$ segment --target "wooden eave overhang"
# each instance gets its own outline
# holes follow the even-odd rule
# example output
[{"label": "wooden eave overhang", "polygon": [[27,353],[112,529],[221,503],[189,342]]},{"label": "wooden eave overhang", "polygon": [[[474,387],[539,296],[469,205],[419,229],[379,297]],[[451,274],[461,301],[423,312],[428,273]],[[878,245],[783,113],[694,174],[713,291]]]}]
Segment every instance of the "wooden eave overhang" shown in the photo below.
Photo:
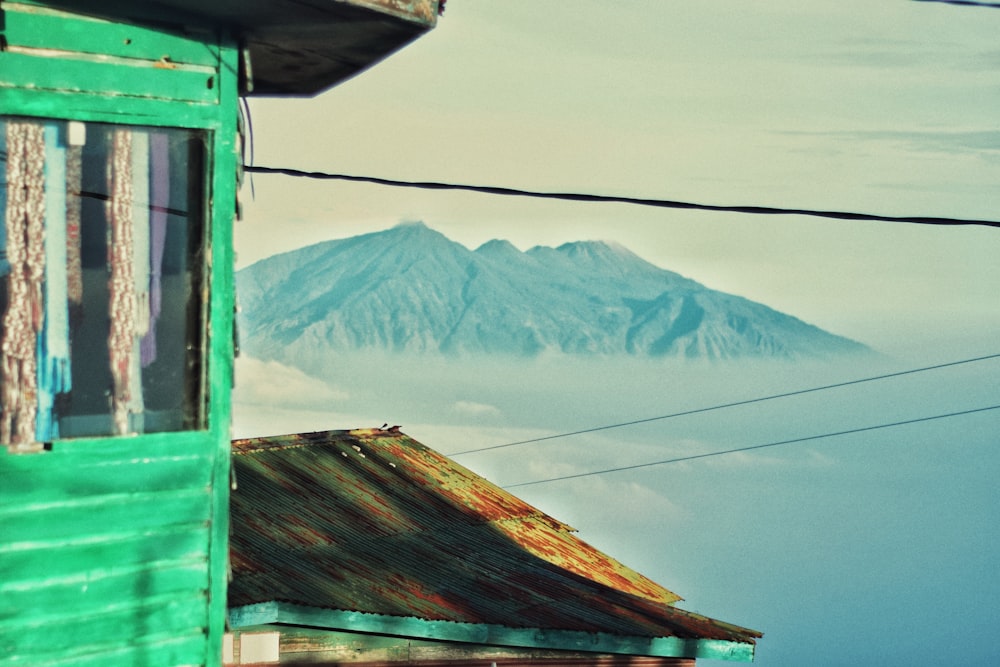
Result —
[{"label": "wooden eave overhang", "polygon": [[209,28],[226,30],[242,44],[244,55],[241,71],[241,87],[244,94],[262,96],[313,96],[361,72],[392,54],[436,26],[439,0],[141,0],[21,0],[25,3],[141,25],[152,25],[179,32]]},{"label": "wooden eave overhang", "polygon": [[229,627],[236,629],[273,625],[299,626],[319,629],[488,646],[582,652],[605,654],[751,662],[754,656],[755,644],[717,639],[627,636],[596,632],[513,627],[491,624],[445,621],[319,608],[275,601],[230,608],[228,618]]}]

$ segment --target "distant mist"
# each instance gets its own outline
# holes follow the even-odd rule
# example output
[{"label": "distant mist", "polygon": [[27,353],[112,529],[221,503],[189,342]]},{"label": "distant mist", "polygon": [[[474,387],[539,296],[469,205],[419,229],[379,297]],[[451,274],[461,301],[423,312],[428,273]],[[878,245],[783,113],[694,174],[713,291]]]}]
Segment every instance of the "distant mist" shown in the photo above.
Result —
[{"label": "distant mist", "polygon": [[[1000,594],[1000,555],[990,529],[1000,509],[995,487],[1000,411],[816,439],[823,435],[996,404],[1000,361],[987,361],[675,417],[669,415],[855,380],[911,368],[883,357],[876,362],[693,361],[584,358],[558,354],[530,360],[455,360],[433,355],[358,353],[332,355],[311,374],[273,362],[238,359],[234,434],[248,436],[399,424],[403,431],[502,486],[609,470],[625,470],[513,488],[511,492],[580,530],[580,537],[685,597],[684,608],[765,631],[758,660],[811,665],[808,655],[790,653],[789,634],[808,647],[820,646],[830,635],[864,637],[874,646],[883,628],[857,623],[858,614],[911,628],[934,624],[941,634],[894,649],[892,665],[924,664],[942,639],[990,634],[997,620],[995,601]],[[650,463],[803,438],[800,442],[676,463]],[[643,423],[601,430],[589,430],[640,419]],[[550,437],[582,429],[591,432],[565,437]],[[511,446],[503,445],[538,438],[550,439]]]}]

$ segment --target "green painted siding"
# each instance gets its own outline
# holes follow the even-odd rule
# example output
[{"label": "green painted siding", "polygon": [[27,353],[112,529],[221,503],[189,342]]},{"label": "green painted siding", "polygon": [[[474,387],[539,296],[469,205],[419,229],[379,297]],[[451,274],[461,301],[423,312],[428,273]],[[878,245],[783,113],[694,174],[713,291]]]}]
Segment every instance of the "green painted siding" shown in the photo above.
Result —
[{"label": "green painted siding", "polygon": [[27,3],[1,2],[0,7],[5,45],[0,51],[0,109],[18,109],[26,115],[56,116],[70,104],[82,110],[82,120],[141,123],[151,125],[202,127],[220,123],[220,110],[227,107],[226,81],[234,79],[238,60],[223,64],[218,34],[197,31],[189,36],[70,14]]},{"label": "green painted siding", "polygon": [[[202,40],[151,28],[115,23],[61,12],[32,4],[5,2],[5,30],[17,37],[17,42],[8,46],[67,51],[81,59],[89,57],[96,62],[111,61],[114,57],[149,62],[165,59],[177,66],[201,65],[217,69],[219,62],[218,50],[211,47],[214,38],[211,32],[204,33]],[[74,82],[74,87],[91,84],[85,82]]]},{"label": "green painted siding", "polygon": [[215,637],[219,630],[210,617],[211,603],[224,596],[224,559],[224,548],[217,543],[227,521],[215,492],[226,453],[213,443],[210,433],[187,433],[101,440],[56,442],[51,452],[20,456],[0,454],[0,523],[3,527],[0,560],[0,665],[43,664],[51,660],[73,658],[68,664],[87,664],[91,659],[117,665],[213,664],[217,651]]},{"label": "green painted siding", "polygon": [[235,205],[238,49],[223,35],[200,32],[188,35],[123,25],[51,11],[35,4],[1,2],[0,29],[6,48],[0,52],[0,114],[198,129],[210,137],[205,209],[210,211],[205,240],[208,288],[205,295],[205,427],[199,431],[57,441],[50,451],[15,456],[0,448],[0,665],[146,666],[220,664],[225,613],[227,568],[230,413],[229,399],[232,380],[232,217]]},{"label": "green painted siding", "polygon": [[[138,67],[131,63],[118,61],[107,62],[85,59],[77,60],[61,55],[41,55],[0,51],[0,85],[27,88],[37,85],[39,69],[48,69],[43,90],[105,96],[113,92],[124,97],[163,99],[175,98],[196,104],[216,104],[218,99],[218,91],[214,89],[214,73],[163,68],[144,63]],[[143,95],[149,90],[155,91],[155,95]]]}]

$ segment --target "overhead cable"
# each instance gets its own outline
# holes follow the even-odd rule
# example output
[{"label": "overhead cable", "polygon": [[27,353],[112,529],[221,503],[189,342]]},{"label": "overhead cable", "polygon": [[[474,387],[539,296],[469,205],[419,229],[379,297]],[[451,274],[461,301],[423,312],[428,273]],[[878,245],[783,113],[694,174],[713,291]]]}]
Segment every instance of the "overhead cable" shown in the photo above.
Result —
[{"label": "overhead cable", "polygon": [[932,2],[944,4],[993,8],[1000,9],[1000,3],[990,2],[984,2],[977,0],[914,0],[918,2]]},{"label": "overhead cable", "polygon": [[506,485],[501,488],[506,489],[618,472],[706,458],[816,440],[896,427],[935,420],[968,415],[993,410],[1000,409],[1000,404],[985,407],[895,422],[852,429],[836,432],[797,438],[738,448],[692,455],[657,461],[573,474]]},{"label": "overhead cable", "polygon": [[912,374],[993,359],[1000,358],[1000,353],[928,366],[810,388],[792,391],[701,408],[694,409],[663,415],[585,429],[474,449],[447,454],[452,457],[555,439],[585,434],[696,414],[794,396]]},{"label": "overhead cable", "polygon": [[758,215],[796,215],[835,219],[861,221],[875,221],[916,224],[954,226],[973,225],[1000,228],[1000,221],[996,220],[922,216],[890,216],[855,212],[773,207],[750,205],[714,205],[672,200],[578,193],[534,191],[504,187],[424,181],[406,181],[383,178],[251,165],[243,165],[247,173],[276,174],[300,178],[368,183],[387,186],[435,190],[465,191],[485,194],[559,200],[592,203],[617,203],[664,208],[724,212]]}]

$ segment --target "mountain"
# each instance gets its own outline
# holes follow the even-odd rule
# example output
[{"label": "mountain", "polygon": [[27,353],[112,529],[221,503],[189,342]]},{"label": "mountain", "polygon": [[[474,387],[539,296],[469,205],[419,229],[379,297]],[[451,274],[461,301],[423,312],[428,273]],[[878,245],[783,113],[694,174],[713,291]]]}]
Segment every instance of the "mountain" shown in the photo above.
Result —
[{"label": "mountain", "polygon": [[689,279],[650,264],[619,244],[591,241],[567,243],[556,248],[538,246],[522,252],[505,240],[493,240],[472,251],[419,223],[406,223],[385,231],[326,242],[262,260],[236,273],[242,346],[252,356],[305,366],[329,351],[380,350],[458,355],[487,354],[534,356],[545,353],[722,359],[739,358],[818,358],[871,351],[864,345],[835,335],[747,299],[716,291]]}]

